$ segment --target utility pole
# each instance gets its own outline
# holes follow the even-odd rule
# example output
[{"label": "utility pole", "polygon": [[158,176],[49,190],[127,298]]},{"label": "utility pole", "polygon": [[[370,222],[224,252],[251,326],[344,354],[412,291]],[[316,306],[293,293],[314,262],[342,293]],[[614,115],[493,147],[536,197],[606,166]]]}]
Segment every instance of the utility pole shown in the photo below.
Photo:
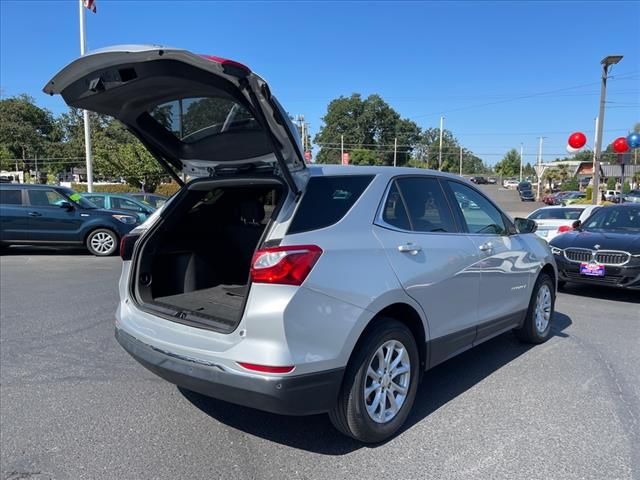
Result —
[{"label": "utility pole", "polygon": [[521,142],[520,151],[520,180],[518,181],[522,182],[523,180],[523,145]]},{"label": "utility pole", "polygon": [[341,153],[340,164],[343,164],[344,160],[344,138],[342,134],[341,137]]},{"label": "utility pole", "polygon": [[393,166],[396,167],[397,165],[396,161],[397,159],[397,137],[395,137],[394,140],[394,149],[393,162]]},{"label": "utility pole", "polygon": [[600,202],[600,194],[599,190],[601,153],[602,140],[604,121],[606,90],[606,85],[609,67],[617,63],[624,57],[620,55],[611,55],[604,58],[601,62],[602,68],[601,83],[600,102],[598,120],[598,126],[596,134],[594,154],[595,156],[593,178],[592,203],[594,206]]},{"label": "utility pole", "polygon": [[[90,120],[88,110],[83,110],[84,126],[85,148],[86,162],[87,190],[90,194],[93,190],[93,177],[91,144],[90,129]],[[85,8],[83,0],[78,0],[80,24],[80,50],[81,56],[85,55],[86,44],[85,37]]]},{"label": "utility pole", "polygon": [[[538,166],[538,172],[541,172],[542,155],[543,147],[543,139],[546,138],[541,136],[540,138],[539,136],[539,143],[538,160],[537,164]],[[540,200],[540,188],[541,190],[542,177],[541,173],[538,173],[537,190],[537,199]]]},{"label": "utility pole", "polygon": [[460,148],[460,156],[459,160],[460,164],[460,176],[462,176],[463,172],[463,149],[461,145]]},{"label": "utility pole", "polygon": [[439,146],[439,154],[438,158],[439,168],[440,172],[442,169],[442,158],[443,138],[443,132],[444,118],[442,115],[440,118],[440,125]]}]

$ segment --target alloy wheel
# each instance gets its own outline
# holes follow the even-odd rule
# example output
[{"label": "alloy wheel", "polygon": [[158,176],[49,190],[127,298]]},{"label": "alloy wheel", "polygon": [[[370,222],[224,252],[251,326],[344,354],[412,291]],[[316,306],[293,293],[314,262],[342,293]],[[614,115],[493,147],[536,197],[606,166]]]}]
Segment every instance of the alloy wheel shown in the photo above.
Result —
[{"label": "alloy wheel", "polygon": [[385,423],[391,421],[398,413],[402,407],[409,391],[411,370],[410,358],[406,348],[402,343],[396,340],[389,340],[380,346],[373,355],[368,365],[363,394],[367,412],[371,419],[377,423]]},{"label": "alloy wheel", "polygon": [[535,308],[535,323],[537,331],[542,334],[546,331],[550,320],[551,314],[552,298],[550,289],[548,285],[543,284],[538,291]]},{"label": "alloy wheel", "polygon": [[96,252],[100,254],[107,254],[111,252],[115,247],[115,240],[112,235],[105,232],[98,232],[92,236],[90,242],[92,249]]}]

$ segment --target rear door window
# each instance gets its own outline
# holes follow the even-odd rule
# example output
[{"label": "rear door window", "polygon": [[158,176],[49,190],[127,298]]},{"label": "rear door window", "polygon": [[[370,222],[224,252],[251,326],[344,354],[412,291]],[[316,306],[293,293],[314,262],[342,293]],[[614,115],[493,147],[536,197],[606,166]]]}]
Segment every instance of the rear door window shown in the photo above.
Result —
[{"label": "rear door window", "polygon": [[432,233],[439,232],[451,233],[456,232],[456,228],[452,213],[447,202],[445,195],[438,181],[434,178],[408,177],[403,177],[396,180],[407,209],[412,230],[418,232]]},{"label": "rear door window", "polygon": [[396,181],[394,180],[388,193],[382,214],[383,221],[391,226],[404,230],[411,230],[411,223],[410,223],[405,202],[401,195]]},{"label": "rear door window", "polygon": [[127,199],[116,197],[111,197],[111,205],[113,209],[119,209],[132,211],[139,212],[143,211],[142,207],[136,203]]},{"label": "rear door window", "polygon": [[22,191],[19,189],[0,189],[0,204],[5,205],[22,205]]},{"label": "rear door window", "polygon": [[447,181],[453,193],[458,207],[466,224],[469,233],[478,234],[488,234],[503,235],[507,233],[507,228],[503,217],[499,210],[486,198],[482,194],[467,186],[455,181]]},{"label": "rear door window", "polygon": [[105,197],[103,196],[85,196],[85,198],[89,200],[92,203],[99,208],[105,208]]},{"label": "rear door window", "polygon": [[336,223],[342,219],[359,198],[374,177],[371,175],[349,175],[345,176],[332,176],[312,177],[308,183],[300,204],[288,230],[288,234],[300,233],[327,227]]},{"label": "rear door window", "polygon": [[46,207],[54,207],[60,206],[64,202],[68,202],[68,199],[53,189],[49,190],[41,189],[34,189],[28,191],[29,201],[31,206]]}]

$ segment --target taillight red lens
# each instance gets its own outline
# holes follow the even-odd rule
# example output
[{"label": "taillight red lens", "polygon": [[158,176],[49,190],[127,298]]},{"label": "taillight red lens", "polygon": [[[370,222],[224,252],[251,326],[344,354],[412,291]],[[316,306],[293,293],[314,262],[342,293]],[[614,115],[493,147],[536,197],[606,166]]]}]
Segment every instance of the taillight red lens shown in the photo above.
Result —
[{"label": "taillight red lens", "polygon": [[120,255],[123,260],[131,260],[134,248],[136,242],[140,236],[139,234],[129,234],[122,237],[120,243]]},{"label": "taillight red lens", "polygon": [[258,283],[282,284],[291,285],[301,285],[305,280],[322,253],[322,249],[315,245],[301,245],[299,246],[285,246],[261,249],[254,253],[251,268],[251,282]]},{"label": "taillight red lens", "polygon": [[294,366],[270,366],[254,364],[242,362],[236,362],[245,369],[263,373],[289,373],[294,370]]},{"label": "taillight red lens", "polygon": [[570,231],[571,231],[574,229],[570,226],[568,226],[564,225],[566,226],[560,226],[558,229],[558,233],[564,233]]}]

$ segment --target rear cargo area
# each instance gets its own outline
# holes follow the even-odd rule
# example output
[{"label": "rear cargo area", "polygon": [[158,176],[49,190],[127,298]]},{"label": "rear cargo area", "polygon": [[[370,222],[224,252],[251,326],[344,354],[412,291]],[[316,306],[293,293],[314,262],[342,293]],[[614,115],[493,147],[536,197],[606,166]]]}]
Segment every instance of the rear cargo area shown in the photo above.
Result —
[{"label": "rear cargo area", "polygon": [[249,286],[250,267],[253,254],[259,244],[272,213],[276,209],[283,196],[284,188],[278,179],[256,181],[220,182],[201,182],[190,186],[190,190],[183,196],[159,226],[140,248],[137,259],[136,297],[141,306],[179,322],[227,333],[233,331],[241,319]]}]

